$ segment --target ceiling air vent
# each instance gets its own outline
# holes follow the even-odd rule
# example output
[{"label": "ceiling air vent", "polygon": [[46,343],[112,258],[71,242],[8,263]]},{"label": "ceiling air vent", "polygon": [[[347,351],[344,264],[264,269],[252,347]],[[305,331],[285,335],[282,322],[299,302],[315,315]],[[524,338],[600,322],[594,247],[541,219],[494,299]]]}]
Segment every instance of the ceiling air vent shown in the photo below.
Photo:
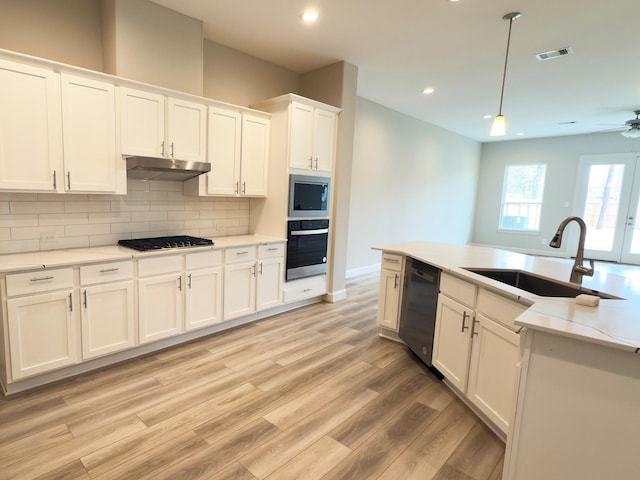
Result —
[{"label": "ceiling air vent", "polygon": [[573,49],[570,47],[567,47],[556,50],[549,51],[536,54],[536,57],[539,61],[543,61],[562,56],[573,54]]}]

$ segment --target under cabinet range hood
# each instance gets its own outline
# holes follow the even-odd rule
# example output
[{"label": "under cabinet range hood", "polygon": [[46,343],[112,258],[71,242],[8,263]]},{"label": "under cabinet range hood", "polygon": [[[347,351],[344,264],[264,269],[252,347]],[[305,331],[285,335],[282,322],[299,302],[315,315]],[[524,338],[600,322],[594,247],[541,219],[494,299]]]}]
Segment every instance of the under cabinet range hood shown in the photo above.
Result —
[{"label": "under cabinet range hood", "polygon": [[210,163],[182,160],[152,157],[132,156],[126,158],[127,166],[127,176],[131,178],[150,180],[172,180],[181,181],[201,175],[210,171],[211,167]]}]

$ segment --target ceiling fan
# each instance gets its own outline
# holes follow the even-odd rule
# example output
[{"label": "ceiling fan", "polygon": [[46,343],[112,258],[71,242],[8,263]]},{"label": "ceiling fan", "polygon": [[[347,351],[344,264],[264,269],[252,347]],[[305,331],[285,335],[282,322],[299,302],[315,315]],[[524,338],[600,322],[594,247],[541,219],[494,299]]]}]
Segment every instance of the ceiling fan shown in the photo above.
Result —
[{"label": "ceiling fan", "polygon": [[627,120],[624,125],[619,126],[626,126],[625,130],[621,131],[620,134],[625,137],[630,138],[640,138],[640,110],[634,110],[634,114],[636,115],[636,119]]}]

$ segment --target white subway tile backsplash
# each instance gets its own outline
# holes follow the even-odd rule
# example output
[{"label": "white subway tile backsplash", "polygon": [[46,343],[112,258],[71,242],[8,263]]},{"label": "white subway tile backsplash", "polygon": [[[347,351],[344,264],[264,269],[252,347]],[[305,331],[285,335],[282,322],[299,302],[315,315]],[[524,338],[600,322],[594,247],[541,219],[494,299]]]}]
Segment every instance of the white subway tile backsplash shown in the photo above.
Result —
[{"label": "white subway tile backsplash", "polygon": [[249,233],[249,198],[228,198],[183,196],[181,182],[128,179],[128,194],[124,196],[113,195],[0,193],[0,254],[108,245],[116,244],[119,239],[148,237],[180,234],[214,238]]},{"label": "white subway tile backsplash", "polygon": [[65,226],[65,236],[67,237],[84,236],[93,235],[110,234],[111,232],[110,224],[90,224],[86,225],[73,225]]},{"label": "white subway tile backsplash", "polygon": [[70,201],[65,203],[65,212],[69,213],[90,212],[109,212],[111,208],[110,202],[106,200],[92,200],[84,202],[74,202]]}]

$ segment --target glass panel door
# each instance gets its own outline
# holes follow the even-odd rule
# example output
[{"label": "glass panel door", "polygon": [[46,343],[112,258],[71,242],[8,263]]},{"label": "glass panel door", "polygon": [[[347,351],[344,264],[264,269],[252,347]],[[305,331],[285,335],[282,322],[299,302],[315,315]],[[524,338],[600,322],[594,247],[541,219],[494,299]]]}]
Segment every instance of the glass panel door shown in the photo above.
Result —
[{"label": "glass panel door", "polygon": [[[602,260],[620,261],[624,240],[631,192],[634,182],[636,159],[636,154],[620,154],[618,155],[606,155],[586,156],[581,158],[576,187],[576,195],[574,204],[577,208],[575,214],[583,218],[587,226],[587,232],[585,244],[585,257]],[[576,231],[571,234],[571,244],[576,245],[578,236]],[[640,236],[637,240],[640,245]]]},{"label": "glass panel door", "polygon": [[629,206],[625,220],[625,227],[622,251],[620,262],[634,264],[640,264],[640,223],[639,219],[640,213],[640,165],[640,156],[636,161],[636,166],[632,191]]}]

